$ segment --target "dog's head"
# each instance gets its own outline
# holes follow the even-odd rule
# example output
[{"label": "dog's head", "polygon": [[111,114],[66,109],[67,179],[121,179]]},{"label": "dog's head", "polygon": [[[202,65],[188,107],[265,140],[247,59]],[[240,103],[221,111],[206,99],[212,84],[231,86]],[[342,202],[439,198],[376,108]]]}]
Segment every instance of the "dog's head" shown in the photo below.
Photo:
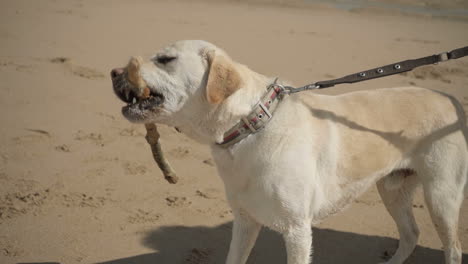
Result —
[{"label": "dog's head", "polygon": [[122,113],[129,121],[137,123],[163,123],[176,126],[178,117],[183,116],[189,118],[190,114],[203,108],[213,108],[220,104],[242,86],[242,77],[234,63],[223,51],[212,44],[202,41],[179,41],[161,50],[147,62],[138,57],[132,57],[125,68],[113,69],[111,73],[114,91],[119,98],[128,104],[122,108]]}]

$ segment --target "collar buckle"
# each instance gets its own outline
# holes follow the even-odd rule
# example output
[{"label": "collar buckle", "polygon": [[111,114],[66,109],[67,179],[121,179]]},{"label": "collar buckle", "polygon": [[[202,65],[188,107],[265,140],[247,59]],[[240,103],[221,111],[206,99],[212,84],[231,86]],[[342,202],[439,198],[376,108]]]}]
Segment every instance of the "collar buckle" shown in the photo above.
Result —
[{"label": "collar buckle", "polygon": [[223,142],[217,144],[224,147],[228,147],[238,142],[250,134],[254,134],[262,130],[273,117],[273,113],[281,100],[283,93],[288,92],[290,87],[285,87],[277,83],[277,77],[274,82],[266,87],[266,91],[254,107],[250,114],[240,118],[241,120],[233,127],[224,134]]},{"label": "collar buckle", "polygon": [[259,102],[258,105],[262,110],[268,117],[270,119],[271,119],[273,115],[272,114],[268,109],[263,103],[264,102]]},{"label": "collar buckle", "polygon": [[249,129],[252,133],[256,133],[257,131],[250,121],[245,117],[242,117],[241,119],[243,122]]}]

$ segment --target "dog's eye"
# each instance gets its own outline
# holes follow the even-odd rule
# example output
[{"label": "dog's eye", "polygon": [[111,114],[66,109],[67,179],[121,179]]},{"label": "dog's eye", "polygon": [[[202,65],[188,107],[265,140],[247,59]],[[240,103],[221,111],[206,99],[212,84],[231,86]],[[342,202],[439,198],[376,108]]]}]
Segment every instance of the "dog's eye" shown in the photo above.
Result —
[{"label": "dog's eye", "polygon": [[158,63],[163,64],[163,65],[168,63],[176,59],[176,57],[168,56],[160,56],[162,57],[157,57],[156,60]]}]

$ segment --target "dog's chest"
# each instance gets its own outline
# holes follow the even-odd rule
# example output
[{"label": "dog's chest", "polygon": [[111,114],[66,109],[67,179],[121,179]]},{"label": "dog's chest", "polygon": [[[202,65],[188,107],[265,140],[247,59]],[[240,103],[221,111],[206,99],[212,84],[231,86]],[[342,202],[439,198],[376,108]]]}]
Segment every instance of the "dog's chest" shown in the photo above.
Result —
[{"label": "dog's chest", "polygon": [[[256,150],[251,150],[233,159],[230,155],[213,153],[218,166],[219,173],[224,182],[227,197],[234,210],[239,209],[244,211],[257,221],[276,230],[280,230],[291,225],[293,220],[290,215],[300,215],[307,219],[310,215],[312,188],[313,187],[311,175],[315,169],[314,163],[307,160],[298,160],[292,156],[288,156],[287,151],[281,151],[279,157],[270,151]],[[291,168],[291,164],[298,165]]]},{"label": "dog's chest", "polygon": [[301,215],[305,218],[308,218],[308,205],[310,200],[303,190],[297,193],[292,190],[297,188],[287,186],[279,184],[273,180],[266,182],[252,181],[245,181],[243,186],[236,185],[230,186],[226,186],[226,192],[231,205],[234,209],[238,209],[244,211],[258,222],[275,230],[280,231],[292,225],[291,215]]}]

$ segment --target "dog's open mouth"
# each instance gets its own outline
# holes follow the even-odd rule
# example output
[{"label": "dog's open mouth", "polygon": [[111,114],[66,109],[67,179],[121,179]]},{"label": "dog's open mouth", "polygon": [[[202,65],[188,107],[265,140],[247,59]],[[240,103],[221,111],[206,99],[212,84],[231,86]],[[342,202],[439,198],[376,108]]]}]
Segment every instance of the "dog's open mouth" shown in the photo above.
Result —
[{"label": "dog's open mouth", "polygon": [[164,101],[164,95],[158,92],[153,89],[149,89],[149,93],[144,96],[136,94],[137,89],[127,80],[125,72],[121,74],[112,76],[112,81],[115,94],[124,102],[128,104],[121,109],[124,111],[131,109],[137,110],[137,109],[141,111],[146,110],[160,106]]},{"label": "dog's open mouth", "polygon": [[154,91],[150,91],[150,95],[146,98],[139,98],[133,91],[129,91],[122,95],[118,95],[120,99],[126,103],[128,104],[122,108],[124,109],[137,108],[140,110],[148,110],[155,107],[160,106],[164,101],[164,96],[160,93]]}]

